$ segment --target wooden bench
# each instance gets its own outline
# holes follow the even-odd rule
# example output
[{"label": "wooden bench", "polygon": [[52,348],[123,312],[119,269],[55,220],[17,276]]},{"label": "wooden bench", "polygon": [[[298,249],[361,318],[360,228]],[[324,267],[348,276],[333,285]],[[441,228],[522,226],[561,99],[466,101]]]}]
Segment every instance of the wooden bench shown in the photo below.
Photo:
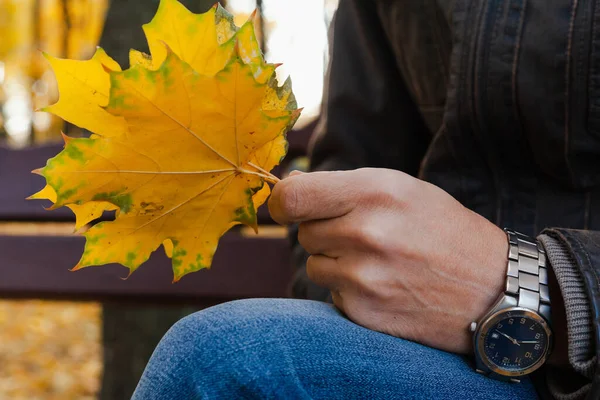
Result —
[{"label": "wooden bench", "polygon": [[[34,298],[106,301],[110,300],[176,302],[207,304],[240,298],[257,297],[284,297],[291,272],[289,264],[289,245],[284,228],[273,225],[265,206],[259,210],[260,235],[243,228],[233,229],[222,238],[211,269],[188,275],[176,284],[171,284],[172,276],[170,262],[160,249],[127,280],[122,280],[128,271],[123,267],[116,265],[88,268],[75,272],[67,270],[76,264],[83,250],[84,238],[72,235],[74,215],[66,208],[46,212],[41,201],[26,201],[25,198],[43,187],[44,179],[29,172],[33,169],[45,165],[47,159],[57,154],[63,145],[57,144],[14,150],[0,148],[0,298]],[[309,137],[314,127],[313,122],[303,129],[289,133],[290,149],[286,162],[305,154]]]}]

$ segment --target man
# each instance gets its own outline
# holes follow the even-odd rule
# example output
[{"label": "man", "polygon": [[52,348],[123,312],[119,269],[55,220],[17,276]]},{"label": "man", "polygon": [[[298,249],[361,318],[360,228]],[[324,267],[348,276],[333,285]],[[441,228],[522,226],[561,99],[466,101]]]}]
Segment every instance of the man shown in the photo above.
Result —
[{"label": "man", "polygon": [[469,399],[600,398],[600,372],[596,369],[600,295],[600,231],[600,45],[600,2],[555,0],[448,1],[341,0],[335,22],[332,57],[322,121],[311,156],[312,170],[329,172],[296,173],[275,186],[269,205],[273,218],[281,224],[298,224],[299,260],[305,249],[311,255],[298,271],[293,290],[299,296],[324,300],[329,291],[335,308],[324,303],[294,300],[247,300],[218,306],[193,315],[176,324],[159,345],[139,385],[135,398],[354,398]]}]

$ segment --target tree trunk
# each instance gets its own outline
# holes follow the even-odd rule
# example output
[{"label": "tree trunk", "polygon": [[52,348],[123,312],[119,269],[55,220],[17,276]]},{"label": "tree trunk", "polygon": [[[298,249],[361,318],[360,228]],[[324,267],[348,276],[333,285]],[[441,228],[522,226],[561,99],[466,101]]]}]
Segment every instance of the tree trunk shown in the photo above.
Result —
[{"label": "tree trunk", "polygon": [[104,357],[104,370],[100,400],[123,400],[130,399],[132,394],[154,349],[162,337],[176,321],[196,310],[190,307],[147,306],[112,303],[105,303],[103,307],[103,335]]},{"label": "tree trunk", "polygon": [[[189,307],[159,307],[152,305],[137,305],[113,303],[103,304],[104,372],[100,400],[125,400],[130,399],[144,368],[159,340],[175,322],[196,309]],[[128,52],[131,47],[148,53],[147,44],[141,26],[151,20],[157,9],[159,0],[112,0],[108,14],[104,32],[100,44],[124,69],[128,66]],[[204,12],[214,4],[214,0],[179,0],[193,12]]]}]

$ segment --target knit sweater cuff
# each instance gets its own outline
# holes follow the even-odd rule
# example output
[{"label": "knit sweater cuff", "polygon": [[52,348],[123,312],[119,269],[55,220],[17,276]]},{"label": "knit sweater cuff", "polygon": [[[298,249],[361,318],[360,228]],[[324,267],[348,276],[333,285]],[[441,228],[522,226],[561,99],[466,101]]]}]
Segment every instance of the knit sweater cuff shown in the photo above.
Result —
[{"label": "knit sweater cuff", "polygon": [[[593,330],[591,318],[591,309],[583,279],[578,269],[577,262],[568,249],[560,240],[546,234],[542,234],[538,238],[545,248],[549,263],[554,272],[564,300],[567,324],[568,344],[568,356],[569,362],[574,371],[588,379],[592,379],[596,362],[594,351]],[[576,393],[564,393],[558,394],[555,390],[551,390],[556,398],[563,399],[571,399],[578,398],[587,391],[583,387]],[[551,389],[553,385],[549,382]]]}]

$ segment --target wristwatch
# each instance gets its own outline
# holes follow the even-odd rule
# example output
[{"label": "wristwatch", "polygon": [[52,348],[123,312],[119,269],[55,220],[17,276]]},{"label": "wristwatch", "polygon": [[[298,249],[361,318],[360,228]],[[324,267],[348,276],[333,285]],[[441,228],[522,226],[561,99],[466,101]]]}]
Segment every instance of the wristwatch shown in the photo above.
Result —
[{"label": "wristwatch", "polygon": [[546,254],[540,244],[533,238],[505,229],[509,243],[509,248],[506,283],[506,289],[494,305],[479,322],[472,322],[470,328],[473,333],[473,339],[476,371],[496,379],[515,382],[519,382],[521,377],[529,374],[541,367],[550,355],[552,344],[552,335],[550,313],[550,303]]}]

